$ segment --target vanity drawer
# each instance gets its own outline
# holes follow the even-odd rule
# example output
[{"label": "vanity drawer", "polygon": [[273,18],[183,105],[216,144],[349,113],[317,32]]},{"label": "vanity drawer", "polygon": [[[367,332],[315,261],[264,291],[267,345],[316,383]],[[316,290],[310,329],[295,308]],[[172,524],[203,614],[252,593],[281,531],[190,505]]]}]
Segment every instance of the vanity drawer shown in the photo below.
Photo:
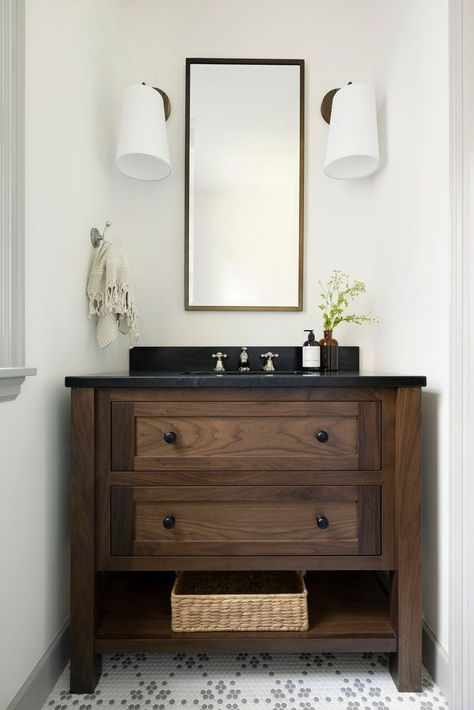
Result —
[{"label": "vanity drawer", "polygon": [[381,551],[381,491],[379,486],[287,486],[275,487],[259,486],[219,487],[208,486],[194,487],[137,487],[115,486],[110,489],[111,551],[112,556],[250,555],[379,555]]},{"label": "vanity drawer", "polygon": [[111,402],[111,467],[113,471],[183,470],[379,470],[381,466],[381,405],[380,401],[286,402],[265,401],[233,402]]}]

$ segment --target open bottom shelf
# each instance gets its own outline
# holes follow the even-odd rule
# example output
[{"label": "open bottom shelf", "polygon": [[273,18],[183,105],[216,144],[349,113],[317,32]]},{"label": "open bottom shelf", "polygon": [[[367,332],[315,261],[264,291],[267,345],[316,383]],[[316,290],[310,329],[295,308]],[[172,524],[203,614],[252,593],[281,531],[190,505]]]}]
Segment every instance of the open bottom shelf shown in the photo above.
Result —
[{"label": "open bottom shelf", "polygon": [[179,651],[236,652],[240,651],[279,652],[360,652],[364,651],[391,652],[397,649],[396,635],[390,623],[388,597],[373,572],[309,572],[305,578],[308,594],[309,628],[308,632],[232,632],[176,633],[171,631],[170,596],[174,575],[166,573],[110,573],[107,577],[101,620],[96,636],[96,652],[124,651],[175,652]]}]

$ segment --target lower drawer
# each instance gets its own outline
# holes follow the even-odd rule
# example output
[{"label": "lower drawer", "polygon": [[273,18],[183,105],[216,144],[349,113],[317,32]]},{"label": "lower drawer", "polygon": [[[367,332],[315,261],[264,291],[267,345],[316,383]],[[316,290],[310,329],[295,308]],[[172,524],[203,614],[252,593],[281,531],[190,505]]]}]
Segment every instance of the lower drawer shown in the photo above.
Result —
[{"label": "lower drawer", "polygon": [[135,487],[115,486],[111,488],[111,554],[123,556],[239,555],[380,555],[381,524],[380,505],[380,486],[268,486]]}]

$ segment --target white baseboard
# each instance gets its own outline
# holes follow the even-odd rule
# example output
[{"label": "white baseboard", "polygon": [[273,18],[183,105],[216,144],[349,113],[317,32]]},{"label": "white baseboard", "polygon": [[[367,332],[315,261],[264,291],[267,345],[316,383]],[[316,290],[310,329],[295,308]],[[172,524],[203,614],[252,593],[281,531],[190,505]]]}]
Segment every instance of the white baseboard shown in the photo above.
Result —
[{"label": "white baseboard", "polygon": [[69,659],[69,619],[62,627],[22,686],[5,710],[40,710],[43,706],[58,678],[64,669]]},{"label": "white baseboard", "polygon": [[429,625],[424,620],[423,624],[422,645],[422,652],[423,664],[444,695],[449,701],[450,693],[450,683],[449,660],[447,653],[438,640]]}]

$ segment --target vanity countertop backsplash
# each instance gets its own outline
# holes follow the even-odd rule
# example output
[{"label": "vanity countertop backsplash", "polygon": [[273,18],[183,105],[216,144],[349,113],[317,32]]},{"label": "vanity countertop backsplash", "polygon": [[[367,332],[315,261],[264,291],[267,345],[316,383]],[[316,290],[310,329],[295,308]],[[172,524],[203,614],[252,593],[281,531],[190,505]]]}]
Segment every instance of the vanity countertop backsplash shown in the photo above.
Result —
[{"label": "vanity countertop backsplash", "polygon": [[[127,372],[66,376],[66,387],[207,387],[246,388],[299,387],[375,387],[426,386],[426,377],[415,375],[395,375],[359,371],[359,348],[354,346],[339,347],[339,370],[335,372],[302,372],[301,367],[301,347],[283,346],[251,346],[247,348],[250,370],[242,373],[238,371],[240,346],[200,347],[137,347],[130,351],[130,368]],[[268,351],[278,354],[273,373],[264,373],[262,355]],[[214,372],[215,354],[220,351],[227,355],[224,373]]]}]

